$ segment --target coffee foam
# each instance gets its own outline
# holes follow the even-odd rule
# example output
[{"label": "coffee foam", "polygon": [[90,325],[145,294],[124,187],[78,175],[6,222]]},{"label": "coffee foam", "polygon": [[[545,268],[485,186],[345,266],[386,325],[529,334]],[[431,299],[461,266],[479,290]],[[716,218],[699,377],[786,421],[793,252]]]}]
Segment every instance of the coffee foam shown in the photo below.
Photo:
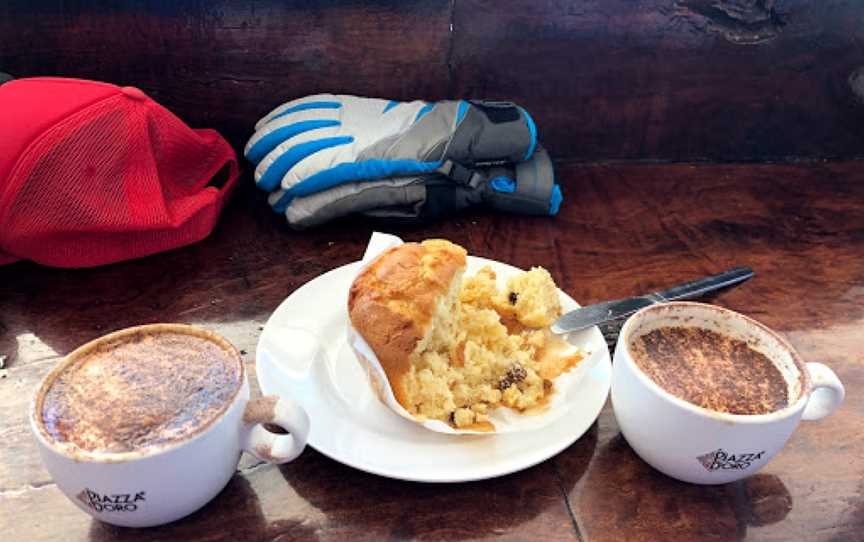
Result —
[{"label": "coffee foam", "polygon": [[637,338],[660,328],[669,327],[690,327],[707,329],[747,343],[749,347],[767,357],[778,370],[786,382],[788,402],[790,406],[797,402],[806,388],[808,378],[806,370],[791,352],[791,347],[787,345],[762,324],[738,314],[698,303],[677,303],[657,306],[641,314],[638,321],[628,322],[630,328],[626,343],[632,359],[632,343]]},{"label": "coffee foam", "polygon": [[41,389],[37,405],[40,428],[45,436],[61,449],[109,454],[149,450],[188,438],[207,426],[223,412],[234,398],[242,382],[242,364],[235,348],[219,337],[188,326],[172,325],[154,325],[124,330],[89,343],[72,353],[46,380]]}]

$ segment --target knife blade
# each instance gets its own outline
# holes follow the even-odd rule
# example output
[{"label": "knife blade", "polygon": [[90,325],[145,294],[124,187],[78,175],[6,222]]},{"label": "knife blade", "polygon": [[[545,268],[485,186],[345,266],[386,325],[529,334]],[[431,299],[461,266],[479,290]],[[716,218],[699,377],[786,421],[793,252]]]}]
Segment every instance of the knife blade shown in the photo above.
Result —
[{"label": "knife blade", "polygon": [[755,275],[750,267],[737,267],[724,272],[692,281],[663,290],[641,296],[604,302],[583,307],[562,315],[551,327],[553,333],[566,333],[583,329],[605,322],[626,317],[647,306],[668,301],[691,299],[697,298],[710,292],[738,284],[749,279]]}]

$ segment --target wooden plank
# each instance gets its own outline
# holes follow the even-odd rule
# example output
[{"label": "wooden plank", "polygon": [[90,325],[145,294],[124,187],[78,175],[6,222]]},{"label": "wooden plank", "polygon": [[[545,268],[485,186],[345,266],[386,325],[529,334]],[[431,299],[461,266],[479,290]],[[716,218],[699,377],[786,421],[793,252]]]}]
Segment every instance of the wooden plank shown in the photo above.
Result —
[{"label": "wooden plank", "polygon": [[200,2],[38,3],[16,1],[0,4],[0,69],[20,76],[61,75],[102,80],[118,84],[137,86],[193,126],[217,128],[240,149],[251,134],[255,121],[281,102],[319,92],[348,93],[397,99],[442,98],[448,81],[446,55],[449,45],[450,8],[447,0],[399,2],[374,2],[344,1],[310,5],[301,1],[229,2]]},{"label": "wooden plank", "polygon": [[397,99],[461,97],[512,99],[522,104],[536,117],[542,139],[556,158],[581,160],[746,161],[785,160],[798,157],[860,157],[864,124],[864,28],[859,23],[864,5],[853,0],[808,1],[598,0],[577,3],[554,0],[362,2],[347,0],[312,5],[302,2],[201,2],[37,3],[16,0],[0,4],[0,68],[22,76],[43,74],[77,76],[139,86],[193,126],[218,128],[239,149],[250,135],[254,122],[272,107],[290,98],[321,92],[340,92]]},{"label": "wooden plank", "polygon": [[864,12],[864,5],[853,0],[818,2],[804,1],[593,0],[578,3],[556,0],[459,0],[454,15],[453,92],[471,96],[516,100],[534,114],[543,140],[553,156],[583,160],[780,160],[790,157],[862,156],[861,143],[864,132],[864,107],[853,95],[847,78],[864,62],[864,27],[857,23]]},{"label": "wooden plank", "polygon": [[421,538],[447,540],[499,537],[514,540],[542,539],[547,540],[577,540],[572,522],[551,464],[547,463],[516,474],[492,480],[466,484],[418,484],[387,479],[359,472],[337,463],[310,449],[293,463],[280,467],[264,464],[250,466],[238,472],[221,493],[200,511],[169,525],[147,529],[118,528],[93,520],[71,504],[54,484],[0,493],[0,526],[9,540],[45,541],[62,540],[126,540],[143,541],[176,540],[238,541],[245,540],[376,540]]}]

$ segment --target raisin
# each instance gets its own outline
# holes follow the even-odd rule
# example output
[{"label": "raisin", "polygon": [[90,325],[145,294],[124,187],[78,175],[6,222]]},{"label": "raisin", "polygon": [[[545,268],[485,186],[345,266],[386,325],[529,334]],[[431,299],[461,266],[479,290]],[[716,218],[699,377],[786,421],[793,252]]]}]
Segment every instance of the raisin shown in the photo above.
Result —
[{"label": "raisin", "polygon": [[508,300],[510,304],[515,306],[518,300],[518,293],[516,292],[511,291],[508,296]]},{"label": "raisin", "polygon": [[527,370],[518,363],[513,363],[506,373],[499,380],[499,389],[503,391],[511,386],[523,381],[527,376]]}]

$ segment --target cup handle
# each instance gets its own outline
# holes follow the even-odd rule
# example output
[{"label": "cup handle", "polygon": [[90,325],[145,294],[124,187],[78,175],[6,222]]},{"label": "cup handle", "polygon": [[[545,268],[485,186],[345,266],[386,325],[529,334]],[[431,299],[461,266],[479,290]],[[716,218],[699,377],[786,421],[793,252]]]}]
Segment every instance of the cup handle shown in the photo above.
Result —
[{"label": "cup handle", "polygon": [[834,412],[841,404],[845,395],[845,388],[833,370],[821,363],[809,362],[806,365],[811,378],[812,389],[810,397],[802,415],[802,419],[811,421],[823,418]]},{"label": "cup handle", "polygon": [[[261,397],[248,401],[243,416],[245,432],[243,449],[257,458],[266,462],[279,464],[292,461],[301,454],[305,447],[308,438],[310,423],[308,415],[300,405],[284,397],[272,395]],[[284,435],[272,433],[264,428],[262,424],[272,424],[277,425],[289,433]]]}]

